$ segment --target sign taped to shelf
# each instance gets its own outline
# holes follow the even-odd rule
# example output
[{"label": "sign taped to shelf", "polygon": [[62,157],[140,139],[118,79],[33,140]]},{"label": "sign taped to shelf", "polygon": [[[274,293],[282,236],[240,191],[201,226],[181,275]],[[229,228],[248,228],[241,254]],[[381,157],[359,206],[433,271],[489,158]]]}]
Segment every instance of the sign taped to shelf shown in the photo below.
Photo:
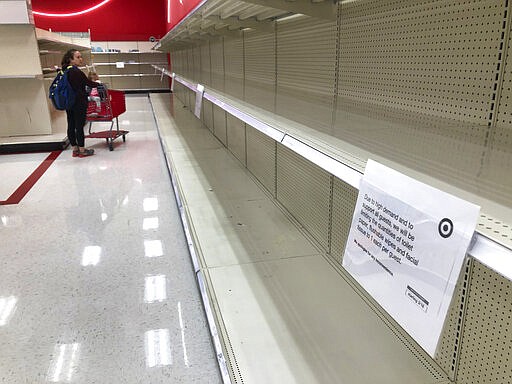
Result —
[{"label": "sign taped to shelf", "polygon": [[435,353],[456,284],[478,220],[480,207],[413,179],[369,159],[361,183],[343,260],[343,266],[374,299],[433,357]]},{"label": "sign taped to shelf", "polygon": [[123,62],[116,62],[116,68],[123,68],[125,67],[125,63]]},{"label": "sign taped to shelf", "polygon": [[202,100],[204,92],[204,86],[200,84],[197,84],[196,95],[195,108],[194,113],[197,118],[201,118],[201,112]]}]

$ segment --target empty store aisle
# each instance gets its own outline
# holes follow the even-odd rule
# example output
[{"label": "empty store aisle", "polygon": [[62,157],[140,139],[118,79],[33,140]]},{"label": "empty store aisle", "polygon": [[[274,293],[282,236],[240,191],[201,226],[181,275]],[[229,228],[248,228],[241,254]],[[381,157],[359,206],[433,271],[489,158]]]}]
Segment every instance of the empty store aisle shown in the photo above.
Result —
[{"label": "empty store aisle", "polygon": [[[104,140],[89,140],[85,143],[97,151],[91,158],[72,158],[70,149],[63,151],[18,204],[0,205],[0,382],[5,383],[43,383],[47,382],[80,383],[221,383],[220,376],[173,193],[165,165],[150,105],[146,96],[131,96],[127,99],[127,112],[120,116],[121,128],[129,131],[126,143],[115,142],[113,152],[109,152]],[[0,156],[0,174],[7,189],[15,188],[19,180],[8,183],[6,178],[29,174],[45,156],[17,154]],[[98,125],[92,129],[107,129]]]}]

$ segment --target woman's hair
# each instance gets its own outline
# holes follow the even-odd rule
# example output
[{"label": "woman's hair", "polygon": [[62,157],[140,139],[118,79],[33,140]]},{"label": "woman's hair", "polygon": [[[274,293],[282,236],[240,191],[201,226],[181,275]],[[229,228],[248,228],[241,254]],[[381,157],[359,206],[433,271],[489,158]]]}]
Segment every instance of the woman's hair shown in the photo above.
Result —
[{"label": "woman's hair", "polygon": [[70,61],[73,59],[75,52],[79,51],[76,49],[69,49],[64,55],[62,59],[61,66],[62,70],[64,70],[70,65]]}]

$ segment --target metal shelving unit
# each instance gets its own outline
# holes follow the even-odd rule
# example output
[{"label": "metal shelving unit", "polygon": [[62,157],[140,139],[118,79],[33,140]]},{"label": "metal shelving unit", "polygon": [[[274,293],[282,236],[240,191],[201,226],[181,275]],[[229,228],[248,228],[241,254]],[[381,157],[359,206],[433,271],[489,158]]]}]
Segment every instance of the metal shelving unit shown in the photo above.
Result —
[{"label": "metal shelving unit", "polygon": [[[80,38],[75,38],[36,28],[30,22],[30,11],[26,6],[26,2],[20,2],[27,13],[27,22],[10,24],[8,20],[0,26],[0,46],[5,53],[0,60],[0,88],[2,96],[0,96],[0,151],[10,151],[22,145],[27,148],[33,145],[47,149],[56,146],[60,148],[66,143],[66,118],[64,113],[55,110],[49,101],[47,93],[50,84],[46,74],[53,78],[51,67],[60,63],[64,51],[71,48],[80,49],[86,58],[90,49],[88,35]],[[11,2],[7,5],[18,6],[15,2]],[[10,9],[5,9],[7,15]]]},{"label": "metal shelving unit", "polygon": [[[509,87],[510,1],[488,0],[478,2],[435,0],[420,3],[407,0],[385,3],[373,0],[332,2],[328,1],[272,2],[257,1],[202,1],[193,12],[161,40],[155,47],[171,54],[172,69],[160,68],[161,72],[174,78],[174,95],[193,111],[198,84],[203,85],[201,121],[247,168],[275,200],[320,247],[333,267],[384,321],[393,325],[398,340],[409,337],[340,266],[357,193],[359,180],[369,157],[433,186],[482,206],[476,239],[463,270],[436,355],[425,360],[443,370],[445,379],[461,384],[507,382],[512,375],[511,366],[501,364],[512,352],[512,340],[508,330],[512,306],[505,298],[512,294],[512,181],[511,124],[508,111]],[[210,238],[200,238],[200,224],[193,222],[201,267],[206,280],[207,299],[212,303],[233,382],[250,381],[264,353],[253,360],[241,345],[240,331],[246,326],[236,322],[220,272],[211,270]],[[355,333],[373,332],[349,316],[348,320]],[[284,299],[299,316],[308,317],[297,306],[303,305],[290,296]],[[244,339],[245,348],[257,348],[258,341]],[[374,356],[378,364],[387,364],[386,356]],[[298,190],[309,191],[298,201],[294,192]],[[419,345],[406,352],[416,356]],[[334,305],[346,305],[341,297]],[[192,211],[188,213],[188,221],[195,219]],[[251,288],[260,293],[258,283]],[[491,340],[492,346],[482,340]]]},{"label": "metal shelving unit", "polygon": [[[132,41],[134,42],[93,42],[92,44],[96,51],[92,53],[96,72],[99,74],[101,81],[106,83],[112,88],[123,90],[135,91],[168,90],[167,84],[161,83],[161,76],[154,71],[151,64],[167,65],[167,58],[165,54],[157,51],[150,51],[154,43],[148,42]],[[117,49],[122,52],[107,52],[112,49]],[[101,49],[105,52],[97,52],[97,49]],[[129,52],[135,50],[137,52]]]}]

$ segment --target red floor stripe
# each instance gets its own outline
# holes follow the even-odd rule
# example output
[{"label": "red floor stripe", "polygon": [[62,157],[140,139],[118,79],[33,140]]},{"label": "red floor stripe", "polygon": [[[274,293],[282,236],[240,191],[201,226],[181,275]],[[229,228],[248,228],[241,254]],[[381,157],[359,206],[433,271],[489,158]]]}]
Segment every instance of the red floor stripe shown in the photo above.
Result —
[{"label": "red floor stripe", "polygon": [[30,190],[45,172],[63,151],[52,151],[49,155],[34,171],[14,192],[8,199],[4,201],[0,201],[0,205],[5,205],[18,204],[23,198]]}]

